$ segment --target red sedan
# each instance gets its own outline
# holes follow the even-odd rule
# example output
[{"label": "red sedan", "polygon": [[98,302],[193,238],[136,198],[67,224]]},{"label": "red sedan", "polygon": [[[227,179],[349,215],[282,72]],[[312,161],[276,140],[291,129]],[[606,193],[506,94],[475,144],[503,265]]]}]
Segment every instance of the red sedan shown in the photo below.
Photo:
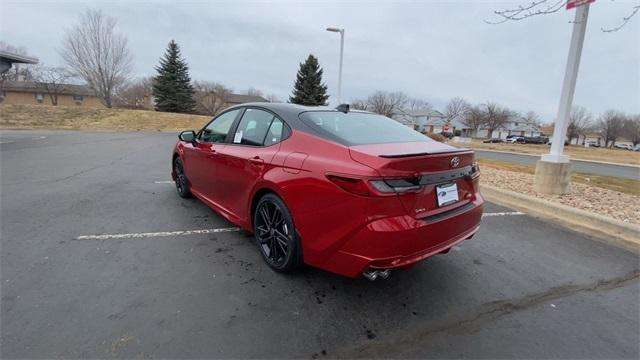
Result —
[{"label": "red sedan", "polygon": [[390,269],[408,267],[430,256],[446,252],[455,245],[472,237],[479,227],[484,202],[478,190],[479,171],[472,150],[455,148],[435,141],[387,117],[362,111],[349,111],[347,104],[334,109],[286,104],[256,103],[230,107],[197,132],[187,131],[180,133],[172,158],[172,174],[179,196],[186,197],[193,195],[232,222],[252,232],[266,264],[278,271],[288,271],[303,263],[350,277],[364,275],[371,279],[387,276]]}]

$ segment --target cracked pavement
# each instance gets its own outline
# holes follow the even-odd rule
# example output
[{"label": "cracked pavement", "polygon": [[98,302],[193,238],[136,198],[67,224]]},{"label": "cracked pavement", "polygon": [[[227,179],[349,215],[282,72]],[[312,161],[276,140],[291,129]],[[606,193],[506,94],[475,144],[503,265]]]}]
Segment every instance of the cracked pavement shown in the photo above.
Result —
[{"label": "cracked pavement", "polygon": [[[246,231],[158,237],[76,240],[80,235],[155,232],[223,228],[233,226],[197,201],[178,198],[169,180],[170,152],[177,135],[158,133],[102,133],[58,131],[0,131],[1,298],[0,341],[1,358],[197,358],[297,358],[370,357],[435,358],[639,358],[640,254],[529,216],[498,216],[485,218],[479,234],[447,254],[428,259],[410,270],[393,272],[387,281],[352,280],[307,267],[292,275],[277,274],[266,268]],[[489,203],[485,212],[511,211]]]}]

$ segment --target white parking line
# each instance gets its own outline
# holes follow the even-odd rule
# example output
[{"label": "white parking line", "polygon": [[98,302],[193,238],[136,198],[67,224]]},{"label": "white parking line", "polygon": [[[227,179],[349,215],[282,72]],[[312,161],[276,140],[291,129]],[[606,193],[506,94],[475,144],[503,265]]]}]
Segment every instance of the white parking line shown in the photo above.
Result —
[{"label": "white parking line", "polygon": [[[228,232],[237,232],[242,229],[238,227],[230,227],[226,228],[203,229],[195,230],[189,230],[173,231],[157,232],[135,233],[107,234],[83,235],[76,237],[76,240],[92,240],[90,239],[99,240],[115,239],[138,238],[148,238],[157,237],[180,236]],[[525,215],[521,212],[497,212],[495,213],[486,213],[481,216],[483,217],[508,216]]]},{"label": "white parking line", "polygon": [[136,238],[166,237],[169,236],[180,236],[201,234],[205,234],[227,232],[236,232],[242,230],[237,227],[231,227],[229,228],[203,229],[197,230],[184,230],[180,231],[158,232],[136,233],[111,234],[91,235],[83,235],[76,238],[78,240],[84,240],[95,239],[100,240],[113,239]]},{"label": "white parking line", "polygon": [[485,213],[481,216],[483,217],[487,217],[504,216],[512,216],[525,215],[524,213],[520,212],[498,212],[494,213]]},{"label": "white parking line", "polygon": [[172,184],[175,182],[173,181],[154,181],[155,184]]}]

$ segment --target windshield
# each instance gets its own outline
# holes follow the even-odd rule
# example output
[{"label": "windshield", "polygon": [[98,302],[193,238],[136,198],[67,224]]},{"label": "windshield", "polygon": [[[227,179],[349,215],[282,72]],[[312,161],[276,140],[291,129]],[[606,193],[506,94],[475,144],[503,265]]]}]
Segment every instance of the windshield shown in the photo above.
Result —
[{"label": "windshield", "polygon": [[299,116],[303,121],[323,135],[329,135],[328,137],[345,145],[357,145],[383,143],[425,141],[432,141],[431,139],[396,121],[381,115],[368,113],[352,112],[346,113],[334,111],[315,111],[313,112],[304,112]]}]

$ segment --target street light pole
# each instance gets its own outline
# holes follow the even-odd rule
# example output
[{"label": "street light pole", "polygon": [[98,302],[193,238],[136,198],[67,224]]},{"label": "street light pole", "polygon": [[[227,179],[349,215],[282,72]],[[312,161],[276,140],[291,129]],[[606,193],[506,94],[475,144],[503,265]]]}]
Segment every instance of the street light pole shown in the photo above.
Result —
[{"label": "street light pole", "polygon": [[563,154],[563,149],[568,126],[579,66],[585,35],[586,28],[589,9],[590,4],[585,4],[577,7],[575,15],[571,40],[565,75],[560,100],[557,118],[555,122],[555,126],[550,153],[542,156],[543,161],[558,163],[564,163],[569,162],[569,157]]},{"label": "street light pole", "polygon": [[[572,166],[569,160],[569,156],[563,154],[563,150],[568,126],[577,77],[580,59],[584,41],[589,9],[589,1],[588,3],[577,6],[564,79],[560,99],[557,118],[556,118],[550,153],[543,155],[536,165],[533,187],[535,192],[549,194],[566,194],[571,192],[571,172]],[[568,2],[568,9],[575,7],[576,1]]]},{"label": "street light pole", "polygon": [[327,31],[334,32],[339,32],[340,34],[340,53],[339,64],[338,85],[337,96],[338,100],[338,104],[342,104],[341,97],[342,77],[343,57],[344,41],[344,37],[345,29],[331,27],[326,29]]}]

